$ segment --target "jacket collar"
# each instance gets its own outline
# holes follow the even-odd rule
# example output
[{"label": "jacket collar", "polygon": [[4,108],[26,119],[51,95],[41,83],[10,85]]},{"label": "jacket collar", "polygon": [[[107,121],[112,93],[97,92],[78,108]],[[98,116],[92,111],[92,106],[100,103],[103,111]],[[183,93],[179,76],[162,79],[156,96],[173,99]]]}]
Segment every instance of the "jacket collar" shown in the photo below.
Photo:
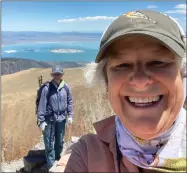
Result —
[{"label": "jacket collar", "polygon": [[65,82],[63,81],[65,80],[61,80],[60,84],[58,86],[54,80],[52,80],[52,84],[59,90],[64,87]]},{"label": "jacket collar", "polygon": [[109,143],[109,147],[111,151],[114,155],[118,155],[116,153],[116,140],[115,136],[116,132],[115,117],[116,116],[112,116],[110,117],[100,121],[93,124],[99,139],[104,142]]}]

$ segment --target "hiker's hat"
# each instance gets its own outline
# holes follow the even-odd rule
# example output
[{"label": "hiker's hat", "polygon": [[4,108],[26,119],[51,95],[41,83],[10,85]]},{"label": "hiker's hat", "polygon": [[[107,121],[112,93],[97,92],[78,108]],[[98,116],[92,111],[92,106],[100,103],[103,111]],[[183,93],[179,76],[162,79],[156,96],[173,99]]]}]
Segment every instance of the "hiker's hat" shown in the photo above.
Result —
[{"label": "hiker's hat", "polygon": [[51,74],[64,74],[64,71],[62,67],[60,66],[56,66],[52,68],[52,70]]},{"label": "hiker's hat", "polygon": [[131,12],[121,15],[110,24],[105,31],[101,39],[99,51],[96,57],[95,62],[98,63],[103,58],[106,48],[112,43],[118,39],[119,39],[127,35],[138,34],[147,35],[159,40],[161,42],[169,49],[175,54],[177,54],[179,57],[184,58],[184,54],[186,51],[186,44],[185,46],[186,38],[184,32],[178,23],[173,18],[159,12],[154,11],[150,10],[136,10],[138,11]]}]

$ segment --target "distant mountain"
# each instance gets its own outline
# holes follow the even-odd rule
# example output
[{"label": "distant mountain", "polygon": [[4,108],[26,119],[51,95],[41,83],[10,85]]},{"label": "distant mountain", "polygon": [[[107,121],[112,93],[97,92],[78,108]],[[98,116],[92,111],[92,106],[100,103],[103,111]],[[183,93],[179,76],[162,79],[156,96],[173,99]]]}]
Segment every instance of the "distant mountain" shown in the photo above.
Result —
[{"label": "distant mountain", "polygon": [[25,32],[19,32],[3,31],[2,34],[2,44],[10,44],[21,43],[40,42],[47,42],[64,41],[87,41],[100,40],[102,33],[88,33],[70,32]]},{"label": "distant mountain", "polygon": [[51,68],[56,65],[59,65],[63,67],[64,68],[71,68],[80,67],[84,65],[84,63],[81,64],[76,62],[44,62],[32,60],[17,58],[2,58],[1,61],[1,75],[10,74],[20,71],[32,68]]}]

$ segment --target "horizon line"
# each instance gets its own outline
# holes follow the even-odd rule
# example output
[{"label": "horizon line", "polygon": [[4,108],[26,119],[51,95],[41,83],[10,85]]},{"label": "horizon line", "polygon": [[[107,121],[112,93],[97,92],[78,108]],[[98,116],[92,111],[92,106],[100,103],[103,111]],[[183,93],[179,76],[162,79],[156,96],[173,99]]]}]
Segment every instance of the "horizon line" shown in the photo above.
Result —
[{"label": "horizon line", "polygon": [[0,31],[3,32],[44,32],[57,33],[65,33],[63,32],[70,33],[74,33],[72,32],[77,33],[103,33],[103,31]]}]

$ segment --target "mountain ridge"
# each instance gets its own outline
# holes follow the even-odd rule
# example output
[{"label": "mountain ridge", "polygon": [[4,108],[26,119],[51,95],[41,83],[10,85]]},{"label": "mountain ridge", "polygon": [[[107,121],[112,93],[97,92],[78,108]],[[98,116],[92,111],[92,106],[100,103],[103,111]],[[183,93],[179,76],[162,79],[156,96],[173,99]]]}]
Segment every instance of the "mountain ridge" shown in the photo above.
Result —
[{"label": "mountain ridge", "polygon": [[12,58],[6,57],[8,58],[2,58],[1,61],[1,75],[5,75],[15,73],[20,71],[29,69],[34,68],[51,68],[57,65],[59,65],[63,68],[70,68],[81,67],[85,65],[85,63],[71,62],[54,62],[38,61],[29,59],[19,58]]}]

